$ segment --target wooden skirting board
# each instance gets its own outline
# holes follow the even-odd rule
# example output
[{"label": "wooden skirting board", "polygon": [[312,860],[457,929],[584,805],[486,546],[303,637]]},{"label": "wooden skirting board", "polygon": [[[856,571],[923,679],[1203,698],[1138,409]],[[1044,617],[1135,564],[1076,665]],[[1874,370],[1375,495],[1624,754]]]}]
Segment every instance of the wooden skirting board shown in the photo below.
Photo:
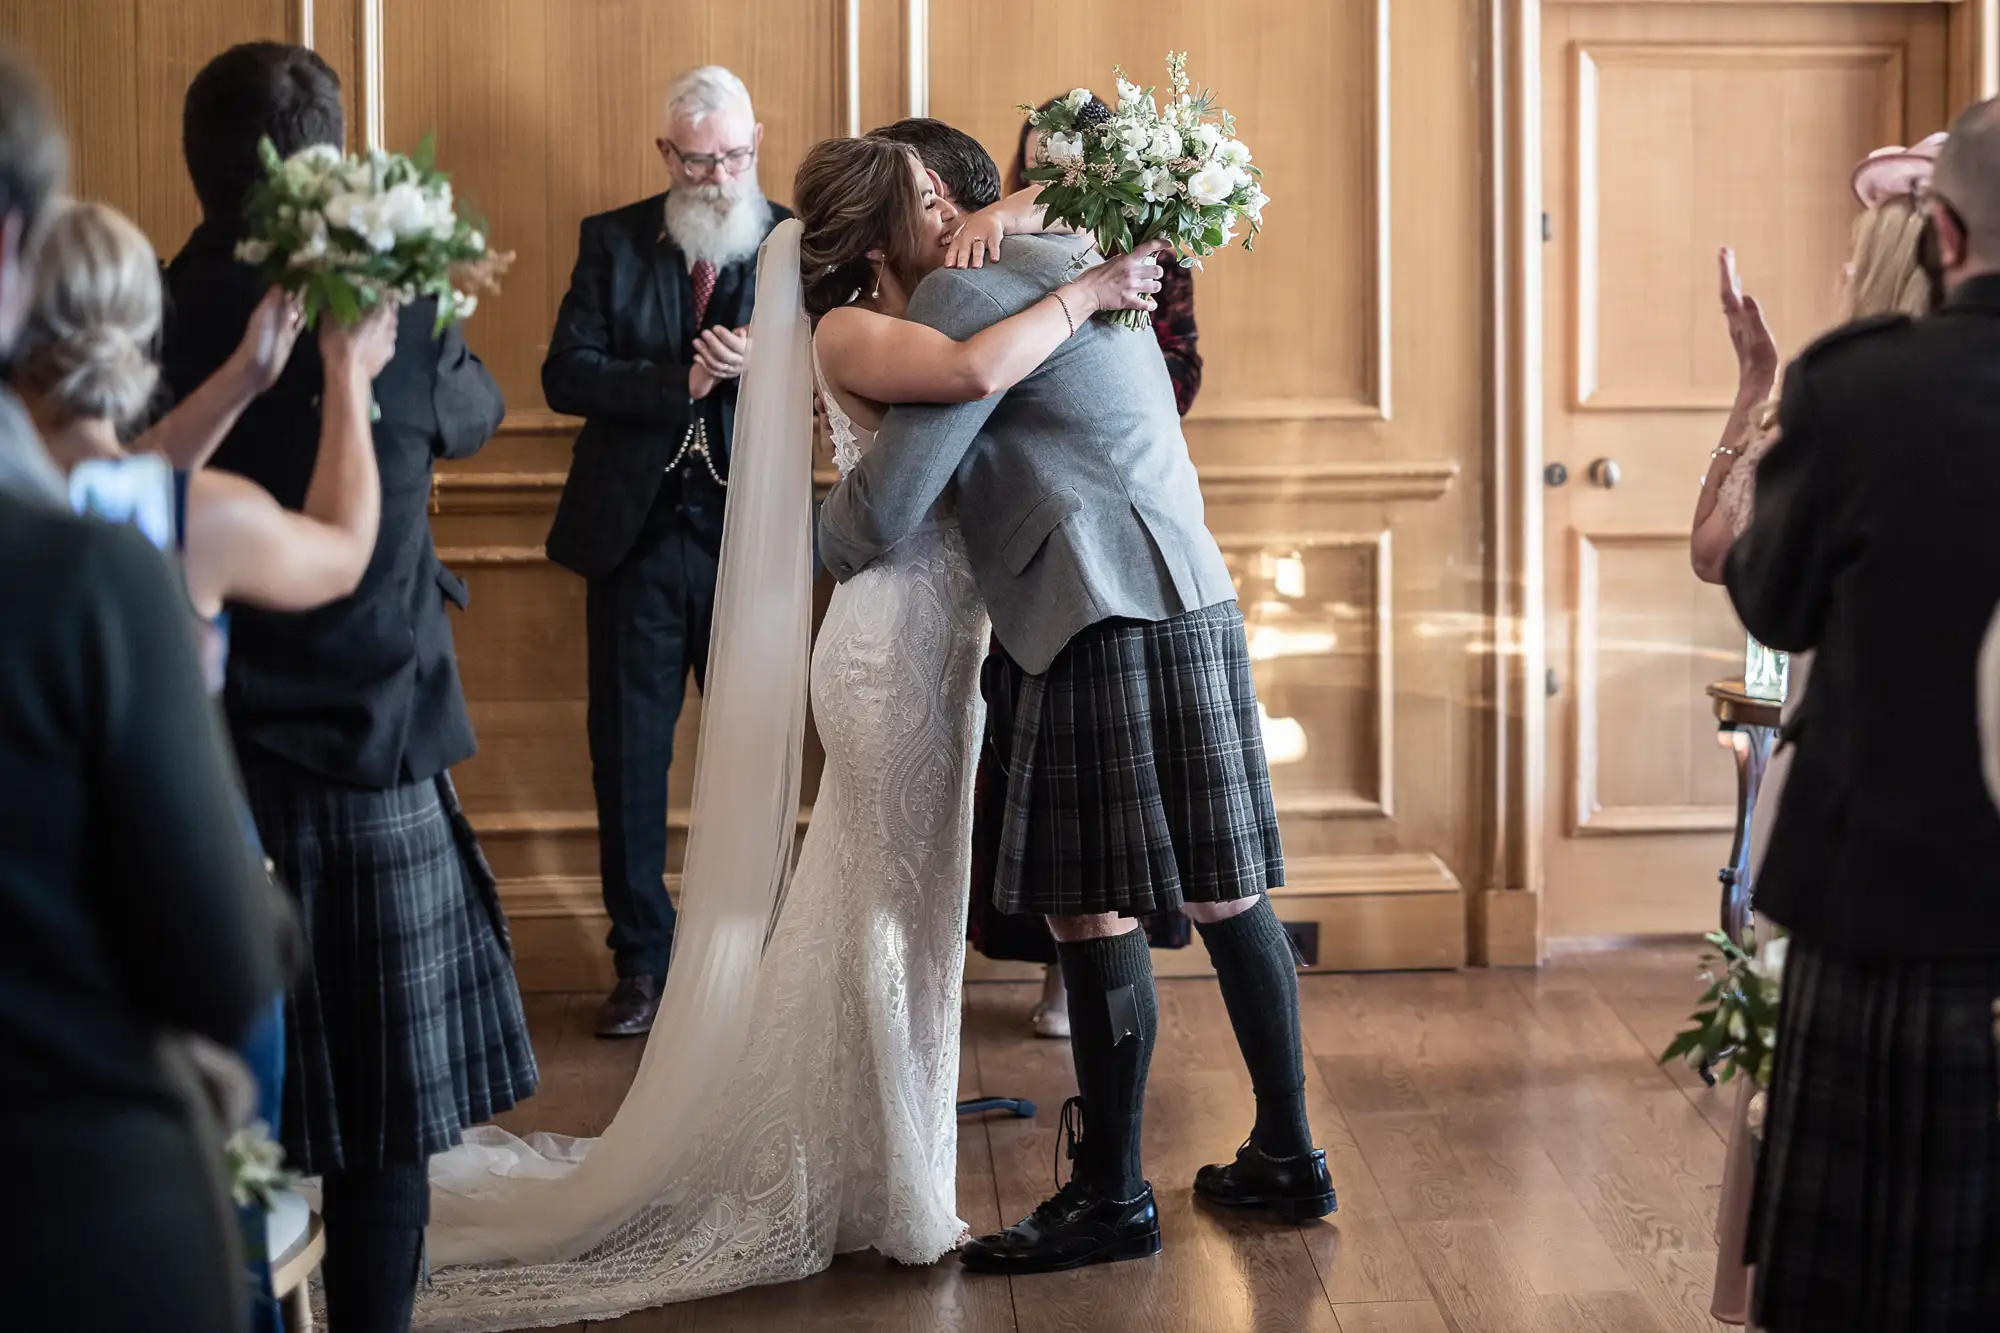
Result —
[{"label": "wooden skirting board", "polygon": [[[1447,970],[1466,963],[1466,906],[1459,882],[1439,858],[1424,852],[1379,855],[1294,858],[1288,865],[1289,884],[1272,895],[1280,916],[1299,941],[1311,971]],[[594,877],[552,876],[504,883],[501,891],[512,926],[518,977],[528,993],[589,992],[608,988],[616,979],[604,942],[608,928]],[[1155,951],[1155,972],[1162,977],[1209,976],[1208,957],[1198,940],[1187,949]],[[1040,976],[1033,965],[995,963],[968,953],[967,981],[1029,980]],[[668,876],[669,893],[678,898],[678,876]]]}]

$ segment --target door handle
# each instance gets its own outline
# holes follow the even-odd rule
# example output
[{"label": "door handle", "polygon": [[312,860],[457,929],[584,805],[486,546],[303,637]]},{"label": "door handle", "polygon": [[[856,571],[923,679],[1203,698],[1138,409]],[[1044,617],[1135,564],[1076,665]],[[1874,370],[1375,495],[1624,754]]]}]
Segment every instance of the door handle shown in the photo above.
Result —
[{"label": "door handle", "polygon": [[1547,464],[1544,470],[1545,484],[1551,488],[1559,488],[1565,485],[1569,478],[1569,474],[1565,465],[1558,461]]},{"label": "door handle", "polygon": [[1593,484],[1605,489],[1615,488],[1621,482],[1622,470],[1616,459],[1600,458],[1591,463],[1588,471],[1589,479]]}]

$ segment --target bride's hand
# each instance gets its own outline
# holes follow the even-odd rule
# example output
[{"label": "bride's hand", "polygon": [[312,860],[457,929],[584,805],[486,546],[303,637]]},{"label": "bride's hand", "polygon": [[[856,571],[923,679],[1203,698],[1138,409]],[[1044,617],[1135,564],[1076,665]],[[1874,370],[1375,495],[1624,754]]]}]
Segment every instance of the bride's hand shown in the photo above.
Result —
[{"label": "bride's hand", "polygon": [[1169,248],[1167,242],[1160,240],[1145,243],[1130,253],[1113,258],[1088,270],[1068,286],[1089,301],[1092,311],[1153,310],[1158,306],[1155,297],[1163,285],[1159,255]]},{"label": "bride's hand", "polygon": [[1718,254],[1722,308],[1739,369],[1739,398],[1759,401],[1768,396],[1775,381],[1779,360],[1777,347],[1756,298],[1744,295],[1733,251],[1725,246]]},{"label": "bride's hand", "polygon": [[999,259],[1002,240],[1006,233],[1005,221],[1001,213],[1004,200],[965,217],[959,228],[948,240],[947,268],[981,268],[986,261]]}]

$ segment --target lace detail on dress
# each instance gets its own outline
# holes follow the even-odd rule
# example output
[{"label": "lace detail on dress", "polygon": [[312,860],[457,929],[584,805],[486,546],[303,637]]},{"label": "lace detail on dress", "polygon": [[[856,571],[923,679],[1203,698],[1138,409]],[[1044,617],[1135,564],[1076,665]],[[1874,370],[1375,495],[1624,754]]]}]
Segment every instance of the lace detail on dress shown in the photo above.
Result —
[{"label": "lace detail on dress", "polygon": [[1751,523],[1754,513],[1756,471],[1763,458],[1779,437],[1779,431],[1774,423],[1768,426],[1748,425],[1742,437],[1742,451],[1722,484],[1717,496],[1716,504],[1730,521],[1733,535],[1740,537]]},{"label": "lace detail on dress", "polygon": [[[813,650],[810,703],[827,759],[794,876],[760,969],[750,1041],[735,1069],[688,1123],[658,1125],[659,1135],[692,1137],[687,1167],[647,1208],[573,1262],[439,1269],[419,1299],[416,1326],[459,1333],[566,1324],[813,1275],[840,1253],[871,1248],[903,1264],[931,1264],[961,1245],[967,1231],[956,1210],[957,1096],[973,782],[984,713],[977,682],[990,631],[958,526],[944,522],[920,531],[834,592]],[[843,472],[866,444],[828,395],[828,414]]]},{"label": "lace detail on dress", "polygon": [[837,473],[844,478],[858,465],[864,449],[857,436],[857,429],[852,419],[841,407],[829,389],[820,366],[815,338],[812,347],[813,372],[827,420],[833,460]]}]

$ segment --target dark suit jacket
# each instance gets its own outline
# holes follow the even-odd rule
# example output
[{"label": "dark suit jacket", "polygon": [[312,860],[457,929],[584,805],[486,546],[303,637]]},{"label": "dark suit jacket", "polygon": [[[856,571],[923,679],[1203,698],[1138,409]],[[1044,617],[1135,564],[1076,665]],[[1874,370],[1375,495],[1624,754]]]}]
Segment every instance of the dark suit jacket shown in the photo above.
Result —
[{"label": "dark suit jacket", "polygon": [[[706,326],[740,327],[749,324],[755,290],[755,257],[722,269],[700,326],[694,323],[692,289],[684,251],[663,234],[665,194],[583,220],[571,285],[561,305],[541,374],[549,408],[586,419],[574,445],[572,466],[545,547],[551,560],[589,579],[607,575],[626,557],[665,484],[689,486],[699,532],[719,549],[722,495],[698,463],[669,483],[665,473],[696,418],[705,420],[710,448],[725,476],[734,423],[737,381],[724,381],[698,404],[688,394],[693,341]],[[772,227],[791,214],[772,204]]]},{"label": "dark suit jacket", "polygon": [[[286,760],[340,783],[378,789],[424,780],[469,757],[476,748],[457,673],[446,601],[464,605],[465,586],[437,560],[428,516],[434,460],[474,454],[497,429],[506,407],[497,386],[455,327],[433,338],[434,302],[416,303],[401,314],[396,353],[373,387],[381,415],[373,430],[382,486],[381,527],[373,557],[355,594],[312,612],[279,614],[233,607],[225,702],[238,745]],[[163,349],[164,376],[177,397],[189,393],[229,357],[263,291],[254,271],[232,259],[235,235],[229,227],[203,224],[168,268],[169,315]],[[317,453],[322,368],[315,339],[305,336],[275,387],[247,409],[213,462],[257,481],[290,509],[302,506]]]},{"label": "dark suit jacket", "polygon": [[1758,908],[1820,946],[1851,954],[1921,958],[2000,957],[2000,818],[1984,788],[1976,716],[1976,665],[1981,642],[2000,595],[2000,276],[1967,283],[1937,315],[1918,321],[1900,317],[1859,323],[1821,340],[1787,372],[1780,414],[1782,437],[1759,466],[1754,521],[1729,554],[1725,580],[1749,633],[1775,649],[1815,652],[1810,684],[1789,735],[1797,750],[1756,892]]}]

